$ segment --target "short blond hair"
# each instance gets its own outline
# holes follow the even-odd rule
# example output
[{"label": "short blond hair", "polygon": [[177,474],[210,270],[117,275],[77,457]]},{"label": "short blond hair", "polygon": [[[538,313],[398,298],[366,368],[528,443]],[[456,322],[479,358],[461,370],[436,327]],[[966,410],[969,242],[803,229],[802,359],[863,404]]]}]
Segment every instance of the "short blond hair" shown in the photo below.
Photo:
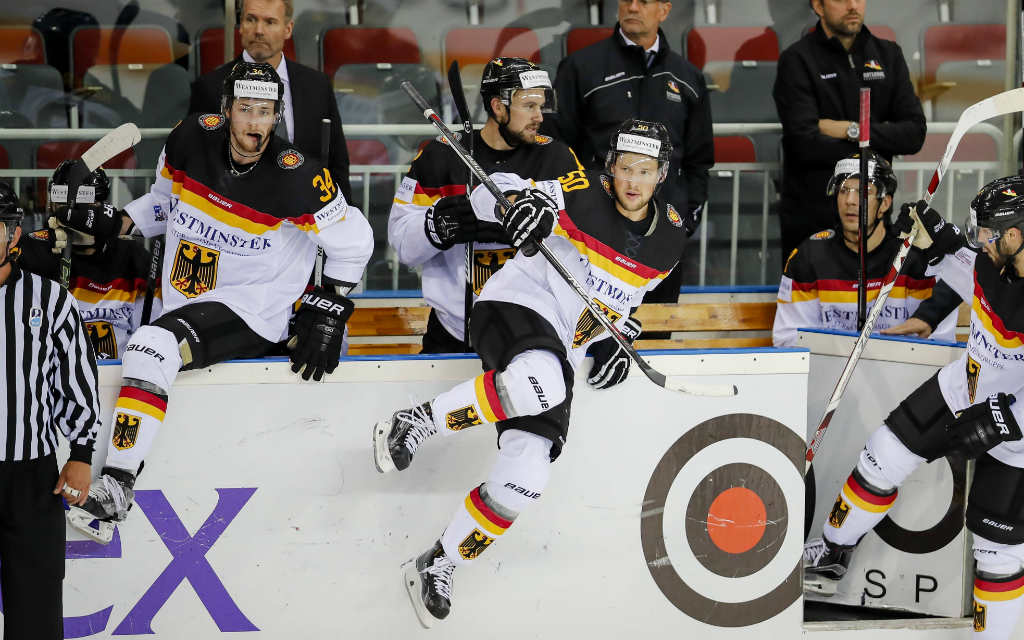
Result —
[{"label": "short blond hair", "polygon": [[[291,20],[294,14],[294,7],[293,0],[281,0],[284,6],[286,19]],[[235,0],[238,4],[238,10],[236,13],[240,20],[240,16],[244,13],[246,0]]]}]

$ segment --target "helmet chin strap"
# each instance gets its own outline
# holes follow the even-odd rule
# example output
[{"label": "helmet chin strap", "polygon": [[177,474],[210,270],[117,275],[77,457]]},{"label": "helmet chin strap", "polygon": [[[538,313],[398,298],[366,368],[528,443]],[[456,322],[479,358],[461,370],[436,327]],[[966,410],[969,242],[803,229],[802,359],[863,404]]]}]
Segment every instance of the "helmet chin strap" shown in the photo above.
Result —
[{"label": "helmet chin strap", "polygon": [[522,144],[522,140],[512,134],[508,127],[511,119],[511,115],[507,106],[506,111],[507,118],[505,122],[502,122],[495,117],[496,122],[498,122],[498,131],[503,140],[511,147],[516,148]]},{"label": "helmet chin strap", "polygon": [[1017,269],[1015,263],[1015,259],[1024,249],[1024,237],[1022,237],[1022,242],[1014,252],[1008,255],[1003,253],[1002,246],[1006,236],[1005,234],[1000,236],[997,247],[998,247],[1000,255],[1005,256],[1007,260],[1005,267],[1007,267],[1013,271],[1018,278],[1024,277]]}]

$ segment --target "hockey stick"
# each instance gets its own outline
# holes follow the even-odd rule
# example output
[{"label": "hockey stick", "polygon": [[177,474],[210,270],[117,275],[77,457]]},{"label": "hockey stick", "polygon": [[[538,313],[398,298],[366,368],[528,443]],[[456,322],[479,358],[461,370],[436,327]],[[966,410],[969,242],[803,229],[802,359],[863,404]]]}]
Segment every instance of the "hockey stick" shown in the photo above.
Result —
[{"label": "hockey stick", "polygon": [[[457,60],[453,60],[448,70],[448,79],[450,91],[466,137],[469,155],[472,156],[474,151],[473,127],[467,102],[465,98],[461,77]],[[473,284],[474,244],[472,240],[465,243],[465,269],[464,306],[464,347],[467,352],[471,350],[469,324],[475,292]],[[473,174],[470,169],[467,182],[467,197],[471,194],[473,186]]]},{"label": "hockey stick", "polygon": [[140,326],[148,325],[151,319],[153,302],[155,295],[156,289],[160,276],[160,269],[162,258],[163,241],[159,236],[153,240],[151,254],[151,261],[149,273],[147,279],[147,285],[140,322]]},{"label": "hockey stick", "polygon": [[[328,118],[322,118],[321,123],[321,130],[320,151],[321,161],[325,169],[329,172],[329,152],[331,131],[331,120]],[[319,287],[322,285],[323,269],[325,254],[323,247],[318,245],[316,259],[314,269],[314,286]]]},{"label": "hockey stick", "polygon": [[863,329],[867,313],[867,268],[868,188],[869,182],[867,153],[870,143],[870,87],[863,87],[860,91],[859,136],[859,177],[858,243],[859,265],[857,299],[857,330]]},{"label": "hockey stick", "polygon": [[[851,354],[828,402],[823,416],[815,432],[805,456],[806,464],[805,469],[809,467],[820,446],[833,415],[851,378],[854,369],[866,345],[883,305],[894,285],[919,230],[916,224],[909,233],[900,233],[902,243],[867,318]],[[987,119],[1024,110],[1024,88],[1019,88],[992,96],[967,108],[960,117],[939,163],[922,198],[926,204],[930,203],[955,153],[960,141],[970,128]]]},{"label": "hockey stick", "polygon": [[[693,395],[710,396],[736,396],[737,390],[734,385],[713,385],[687,384],[679,380],[678,376],[673,379],[656,370],[643,360],[595,302],[588,296],[586,291],[571,273],[559,261],[542,242],[537,242],[539,251],[585,303],[594,317],[610,334],[631,359],[652,382],[667,389]],[[449,145],[495,198],[500,205],[507,209],[512,206],[510,202],[479,165],[458,142],[451,131],[409,81],[401,82],[402,88],[423,112],[424,117],[428,119],[440,132]]]},{"label": "hockey stick", "polygon": [[[85,174],[90,173],[115,156],[138,144],[141,140],[141,135],[135,123],[125,123],[110,131],[95,143],[81,155],[80,159],[85,166]],[[68,288],[70,283],[71,259],[71,242],[69,237],[61,252],[60,269],[60,283],[64,288]],[[77,200],[77,193],[80,182],[84,176],[76,176],[72,174],[69,178],[67,200],[68,206],[73,206]]]}]

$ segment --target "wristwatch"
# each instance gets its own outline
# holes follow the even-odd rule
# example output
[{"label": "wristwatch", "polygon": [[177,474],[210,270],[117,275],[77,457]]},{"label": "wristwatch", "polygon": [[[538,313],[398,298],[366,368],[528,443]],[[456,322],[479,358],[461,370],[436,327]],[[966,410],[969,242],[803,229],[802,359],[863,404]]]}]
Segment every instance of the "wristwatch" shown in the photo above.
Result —
[{"label": "wristwatch", "polygon": [[860,131],[858,122],[851,121],[847,128],[846,132],[846,136],[849,141],[854,142],[858,142]]}]

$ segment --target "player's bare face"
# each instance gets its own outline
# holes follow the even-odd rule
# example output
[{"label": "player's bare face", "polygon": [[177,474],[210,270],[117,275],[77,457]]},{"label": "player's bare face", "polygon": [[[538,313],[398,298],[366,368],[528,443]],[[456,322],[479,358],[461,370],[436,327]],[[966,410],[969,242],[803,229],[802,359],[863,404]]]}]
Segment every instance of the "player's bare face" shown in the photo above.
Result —
[{"label": "player's bare face", "polygon": [[671,2],[665,2],[657,0],[618,0],[618,20],[623,33],[632,41],[646,48],[650,47],[658,34],[658,27],[667,17],[671,8]]},{"label": "player's bare face", "polygon": [[[859,214],[860,178],[850,177],[843,182],[837,193],[837,203],[841,225],[846,236],[856,238],[859,231]],[[885,198],[880,202],[877,196],[877,185],[869,183],[868,188],[868,223],[869,229],[885,213],[881,205],[889,200]]]},{"label": "player's bare face", "polygon": [[861,29],[864,19],[866,0],[815,0],[814,5],[821,18],[824,25],[834,34],[841,36],[856,36]]},{"label": "player's bare face", "polygon": [[507,127],[508,131],[515,137],[527,144],[534,144],[541,124],[543,120],[543,111],[546,101],[545,91],[541,90],[522,89],[514,92],[510,101],[509,110],[509,121]]},{"label": "player's bare face", "polygon": [[653,195],[660,177],[657,159],[645,155],[633,153],[622,153],[617,157],[615,162],[612,166],[613,185],[616,196],[616,205],[621,213],[635,213],[644,210]]},{"label": "player's bare face", "polygon": [[243,156],[247,157],[261,153],[265,148],[269,140],[276,122],[274,111],[275,105],[274,101],[255,98],[238,98],[233,101],[229,116],[232,151]]},{"label": "player's bare face", "polygon": [[253,58],[257,62],[267,62],[276,67],[279,62],[284,43],[292,35],[293,21],[285,16],[285,8],[283,0],[245,0],[239,27],[242,46]]}]

